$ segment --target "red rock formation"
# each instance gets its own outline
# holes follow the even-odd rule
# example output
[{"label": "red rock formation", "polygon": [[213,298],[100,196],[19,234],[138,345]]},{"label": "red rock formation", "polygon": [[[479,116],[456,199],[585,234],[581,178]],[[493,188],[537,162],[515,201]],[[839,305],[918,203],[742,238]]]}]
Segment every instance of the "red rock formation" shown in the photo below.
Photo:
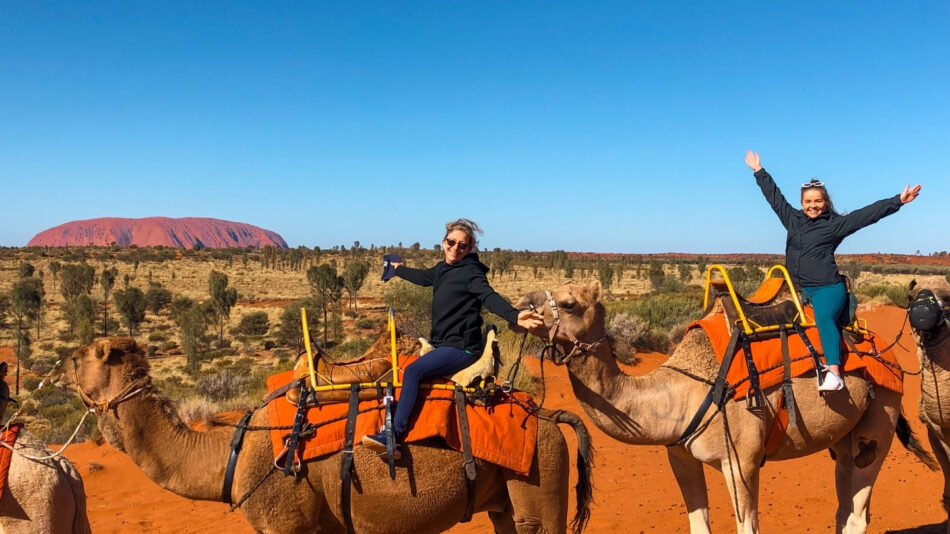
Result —
[{"label": "red rock formation", "polygon": [[284,239],[277,233],[244,223],[208,218],[183,218],[149,217],[140,219],[122,218],[100,218],[70,222],[42,231],[31,239],[26,246],[109,246],[113,244],[123,247],[134,245],[141,247],[158,246],[192,248],[196,243],[205,248],[233,248],[273,246],[282,249],[288,248]]}]

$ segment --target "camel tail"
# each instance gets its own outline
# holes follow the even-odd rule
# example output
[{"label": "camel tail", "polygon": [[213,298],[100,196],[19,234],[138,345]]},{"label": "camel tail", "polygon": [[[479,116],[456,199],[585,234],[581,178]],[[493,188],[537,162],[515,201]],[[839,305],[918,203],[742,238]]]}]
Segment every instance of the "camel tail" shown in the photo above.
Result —
[{"label": "camel tail", "polygon": [[899,416],[896,427],[896,434],[902,445],[930,469],[933,471],[939,470],[939,465],[932,455],[927,451],[923,447],[912,430],[907,419],[906,419],[902,412]]},{"label": "camel tail", "polygon": [[572,426],[576,434],[578,442],[578,453],[577,462],[578,480],[575,488],[577,505],[575,515],[571,522],[571,529],[574,534],[580,534],[585,528],[590,517],[590,506],[593,501],[592,469],[594,452],[589,432],[580,417],[570,412],[562,410],[557,410],[551,413],[551,419],[556,423],[565,423]]},{"label": "camel tail", "polygon": [[73,519],[72,534],[91,534],[92,530],[87,514],[86,500],[86,496],[82,479],[75,467],[67,459],[63,458],[59,461],[61,469],[66,478],[74,498],[75,510],[75,514]]}]

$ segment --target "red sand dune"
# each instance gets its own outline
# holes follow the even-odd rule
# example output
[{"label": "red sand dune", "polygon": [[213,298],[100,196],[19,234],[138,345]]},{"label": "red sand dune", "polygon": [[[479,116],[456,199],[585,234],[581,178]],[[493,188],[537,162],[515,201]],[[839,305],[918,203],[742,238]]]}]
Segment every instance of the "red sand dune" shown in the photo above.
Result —
[{"label": "red sand dune", "polygon": [[[86,444],[70,447],[65,454],[77,465],[85,481],[92,527],[96,533],[165,532],[192,533],[218,531],[249,533],[253,531],[239,512],[229,513],[225,504],[191,501],[165,491],[146,478],[127,456],[106,445]],[[594,506],[587,533],[640,532],[689,532],[683,501],[667,463],[665,447],[625,445],[609,438],[585,418],[596,448]],[[834,464],[826,452],[795,460],[766,463],[761,475],[760,521],[763,532],[833,532],[835,507]],[[870,525],[871,533],[932,534],[946,532],[939,525],[947,518],[940,502],[943,479],[939,472],[930,472],[895,441],[875,486]],[[720,473],[707,467],[706,476],[710,491],[710,516],[713,532],[733,532],[735,528],[730,501]],[[545,365],[547,391],[545,406],[582,412],[571,390],[565,368]],[[901,326],[905,311],[894,307],[882,307],[861,314],[885,340],[893,340]],[[924,430],[917,418],[919,377],[907,376],[903,409],[919,438],[926,442]],[[454,527],[450,532],[458,534],[492,532],[487,514],[477,514],[471,523]],[[918,369],[913,340],[906,332],[901,344],[909,349],[895,348],[900,362],[908,370]],[[642,364],[629,370],[630,374],[645,374],[662,363],[664,355],[645,354]],[[576,442],[572,430],[563,428],[572,449]],[[532,360],[532,370],[537,375],[537,362]],[[575,482],[572,468],[571,488]]]},{"label": "red sand dune", "polygon": [[204,248],[241,248],[249,246],[258,248],[269,245],[282,249],[289,248],[281,236],[275,232],[244,223],[208,218],[183,218],[149,217],[140,219],[126,218],[100,218],[70,222],[42,231],[30,240],[27,246],[109,246],[113,244],[123,247],[134,245],[141,247],[158,246],[191,248],[197,244]]}]

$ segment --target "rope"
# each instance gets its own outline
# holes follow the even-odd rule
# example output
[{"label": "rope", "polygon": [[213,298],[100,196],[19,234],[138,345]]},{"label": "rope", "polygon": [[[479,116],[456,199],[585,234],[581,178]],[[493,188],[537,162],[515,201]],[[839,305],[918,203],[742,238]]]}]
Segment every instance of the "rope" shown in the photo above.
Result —
[{"label": "rope", "polygon": [[[38,456],[40,457],[25,454],[4,442],[0,442],[0,445],[29,460],[40,461],[50,460],[59,457],[72,442],[78,434],[86,418],[93,410],[89,409],[84,414],[77,425],[76,428],[70,437],[62,447],[56,452],[46,456]],[[9,429],[9,422],[5,428],[5,429]]]}]

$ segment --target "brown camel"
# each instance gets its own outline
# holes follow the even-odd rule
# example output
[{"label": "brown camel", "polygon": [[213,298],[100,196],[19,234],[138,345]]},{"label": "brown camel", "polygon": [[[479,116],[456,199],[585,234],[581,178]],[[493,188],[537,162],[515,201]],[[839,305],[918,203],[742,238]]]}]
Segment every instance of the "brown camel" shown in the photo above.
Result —
[{"label": "brown camel", "polygon": [[53,459],[42,459],[52,454],[41,441],[26,431],[21,430],[15,445],[16,452],[12,455],[6,486],[0,499],[0,532],[7,534],[32,534],[39,533],[62,534],[86,534],[91,532],[86,512],[85,495],[82,478],[69,461],[61,456]]},{"label": "brown camel", "polygon": [[[162,487],[190,499],[219,501],[234,429],[217,427],[205,432],[192,431],[182,423],[172,403],[151,385],[146,358],[133,339],[106,337],[74,351],[64,363],[57,381],[98,403],[112,401],[99,417],[99,426],[107,442],[130,456],[146,475]],[[461,453],[445,447],[441,440],[433,439],[404,446],[395,481],[390,479],[387,464],[362,446],[355,447],[351,514],[355,532],[392,533],[432,533],[445,531],[461,519],[468,500]],[[497,533],[567,532],[569,453],[556,422],[572,423],[579,436],[579,458],[578,509],[573,525],[575,533],[580,532],[589,514],[589,439],[580,418],[567,412],[550,412],[539,421],[537,454],[527,477],[486,462],[477,461],[475,512],[488,511]],[[241,508],[251,525],[261,533],[345,532],[341,503],[340,452],[306,462],[299,481],[273,472],[274,455],[267,431],[248,431],[237,464],[231,499],[237,501],[250,492]],[[268,425],[265,410],[257,411],[249,423],[255,427]]]},{"label": "brown camel", "polygon": [[[942,498],[945,509],[950,510],[950,340],[950,322],[950,285],[944,277],[927,277],[919,283],[911,282],[909,294],[911,325],[918,344],[917,352],[921,367],[921,392],[919,408],[919,417],[926,426],[930,443],[944,475],[944,486]],[[935,298],[929,302],[934,305],[928,309],[927,295],[921,295],[926,290]],[[950,521],[948,521],[948,533],[950,533]]]},{"label": "brown camel", "polygon": [[[751,413],[742,402],[727,402],[722,412],[709,411],[708,422],[680,445],[671,445],[681,437],[710,388],[706,381],[713,380],[719,367],[710,342],[701,329],[691,329],[663,366],[644,376],[626,376],[617,364],[605,330],[605,309],[599,301],[602,286],[596,281],[588,285],[569,283],[551,293],[561,319],[555,341],[568,354],[576,347],[580,347],[566,363],[574,392],[586,413],[598,427],[617,440],[634,445],[668,445],[668,458],[687,506],[691,533],[709,533],[708,498],[702,463],[722,471],[732,497],[738,532],[751,533],[759,531],[757,511],[760,468],[765,459],[764,438],[773,421],[782,386],[764,390],[767,410]],[[788,432],[778,450],[768,460],[797,458],[831,448],[836,459],[835,476],[839,504],[835,519],[837,532],[866,532],[869,516],[868,507],[872,486],[888,451],[900,413],[900,394],[877,387],[874,399],[869,398],[867,382],[856,373],[845,376],[846,390],[819,398],[814,377],[794,378],[793,385],[798,411],[798,426]],[[544,313],[546,331],[554,329],[554,317],[545,292],[536,292],[522,298],[516,307],[523,309],[532,305]]]}]

